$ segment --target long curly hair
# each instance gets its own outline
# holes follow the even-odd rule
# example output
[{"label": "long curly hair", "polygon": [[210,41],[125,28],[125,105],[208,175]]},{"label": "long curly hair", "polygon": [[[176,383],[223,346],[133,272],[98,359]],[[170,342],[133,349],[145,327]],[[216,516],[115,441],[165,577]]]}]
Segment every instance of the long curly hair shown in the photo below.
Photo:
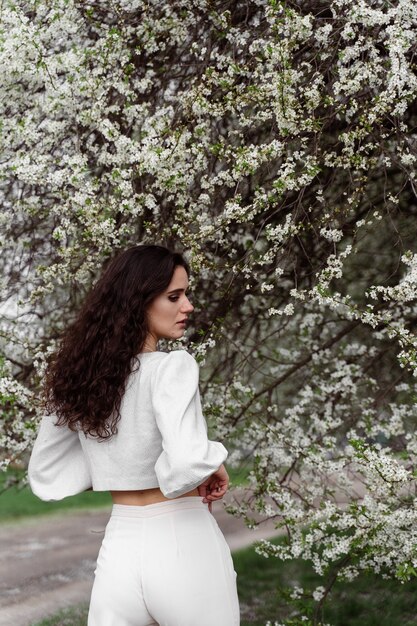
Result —
[{"label": "long curly hair", "polygon": [[67,425],[72,431],[81,430],[88,435],[104,440],[117,433],[117,423],[120,419],[120,408],[127,377],[140,362],[134,357],[143,349],[149,330],[146,312],[153,300],[168,288],[176,266],[183,265],[189,277],[191,269],[183,256],[160,245],[137,245],[126,250],[108,261],[101,276],[87,295],[77,316],[63,333],[57,350],[48,358],[42,393],[44,407],[58,417],[56,425]]}]

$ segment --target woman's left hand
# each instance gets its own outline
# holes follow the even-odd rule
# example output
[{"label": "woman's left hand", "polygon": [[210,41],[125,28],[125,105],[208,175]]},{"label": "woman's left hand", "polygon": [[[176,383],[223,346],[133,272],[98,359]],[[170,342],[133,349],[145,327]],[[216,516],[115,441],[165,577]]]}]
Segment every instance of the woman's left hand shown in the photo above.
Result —
[{"label": "woman's left hand", "polygon": [[208,502],[208,506],[210,513],[212,510],[212,502],[215,500],[221,499],[225,494],[228,488],[229,481],[229,477],[223,463],[217,471],[207,478],[202,484],[197,487],[200,496],[204,498],[203,502]]}]

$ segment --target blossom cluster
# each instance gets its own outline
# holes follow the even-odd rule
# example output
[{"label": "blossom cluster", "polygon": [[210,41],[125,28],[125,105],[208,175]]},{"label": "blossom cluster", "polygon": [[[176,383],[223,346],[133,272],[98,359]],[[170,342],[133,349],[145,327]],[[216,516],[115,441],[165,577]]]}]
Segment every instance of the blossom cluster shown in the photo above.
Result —
[{"label": "blossom cluster", "polygon": [[[325,580],[309,597],[320,606],[328,594],[327,572],[338,563],[338,576],[351,580],[367,569],[403,582],[416,573],[415,525],[417,338],[414,331],[417,311],[417,253],[415,233],[415,165],[417,157],[412,104],[417,94],[415,71],[417,4],[411,0],[333,0],[320,4],[262,0],[213,5],[206,0],[83,2],[72,0],[4,0],[0,18],[1,157],[0,162],[1,327],[0,334],[2,417],[0,436],[0,469],[26,462],[40,416],[35,404],[47,357],[107,258],[135,243],[159,243],[184,251],[191,265],[190,287],[195,296],[194,333],[178,341],[162,343],[160,348],[184,346],[192,350],[201,365],[203,406],[213,433],[227,443],[230,467],[249,468],[250,490],[230,511],[255,527],[254,512],[272,519],[289,536],[286,548],[261,541],[258,553],[283,559],[304,557]],[[312,619],[305,610],[299,623]]]}]

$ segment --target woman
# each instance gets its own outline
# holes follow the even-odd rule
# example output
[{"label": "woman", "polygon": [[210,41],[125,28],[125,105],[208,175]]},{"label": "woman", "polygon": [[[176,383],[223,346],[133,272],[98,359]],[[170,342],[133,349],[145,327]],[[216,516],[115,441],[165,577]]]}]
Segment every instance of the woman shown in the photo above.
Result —
[{"label": "woman", "polygon": [[223,464],[229,453],[221,442],[209,441],[199,393],[199,365],[186,350],[157,351],[159,338],[178,339],[183,335],[186,320],[194,308],[186,294],[190,269],[182,255],[157,245],[139,245],[126,250],[111,261],[87,297],[75,321],[64,334],[60,347],[48,364],[44,392],[46,409],[29,463],[28,474],[32,491],[43,500],[57,500],[91,488],[96,491],[110,490],[113,506],[98,556],[88,618],[88,626],[234,626],[240,623],[235,571],[229,547],[211,512],[211,503],[223,497],[228,487],[228,476]]}]

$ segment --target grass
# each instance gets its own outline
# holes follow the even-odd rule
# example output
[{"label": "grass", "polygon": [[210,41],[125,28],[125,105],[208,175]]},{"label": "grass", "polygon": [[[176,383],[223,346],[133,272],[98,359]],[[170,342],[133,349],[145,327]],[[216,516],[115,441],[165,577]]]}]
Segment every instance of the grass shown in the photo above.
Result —
[{"label": "grass", "polygon": [[36,623],[36,626],[86,626],[87,622],[88,604],[81,604],[76,606],[63,609],[53,616]]},{"label": "grass", "polygon": [[[296,584],[306,589],[311,589],[324,582],[311,569],[307,563],[300,560],[282,563],[273,558],[266,559],[256,554],[251,547],[233,553],[234,566],[237,572],[238,590],[241,609],[241,626],[263,626],[267,620],[282,620],[290,616],[293,609],[277,591],[277,586],[288,586]],[[386,581],[371,575],[363,575],[356,581],[349,583],[337,583],[331,593],[322,620],[336,626],[415,626],[417,611],[417,581],[402,585],[393,581]],[[86,626],[87,620],[88,606],[84,604],[64,610],[54,616],[37,623],[32,626]],[[283,540],[277,538],[274,543]]]},{"label": "grass", "polygon": [[40,515],[55,513],[64,510],[89,509],[97,507],[111,506],[112,500],[109,492],[94,492],[90,491],[68,497],[56,502],[46,502],[41,500],[31,492],[30,487],[24,487],[19,489],[16,487],[10,487],[3,491],[6,480],[13,474],[23,476],[24,470],[8,469],[8,472],[0,472],[0,522],[7,522]]},{"label": "grass", "polygon": [[[383,580],[375,575],[362,574],[356,581],[336,583],[329,596],[322,618],[324,623],[329,623],[335,626],[417,626],[417,580],[404,584],[394,581]],[[314,572],[309,564],[301,560],[281,562],[271,556],[267,559],[255,554],[253,549],[246,549],[232,554],[238,576],[238,589],[241,607],[241,626],[263,626],[267,620],[282,620],[289,617],[294,610],[277,590],[280,587],[299,586],[306,590],[311,590],[323,583],[323,579]],[[282,538],[272,540],[277,544]]]},{"label": "grass", "polygon": [[[29,487],[20,488],[10,487],[3,491],[6,480],[12,475],[23,476],[24,470],[13,469],[9,468],[6,472],[0,472],[0,523],[41,515],[54,513],[66,510],[88,509],[107,506],[111,508],[112,500],[109,492],[97,492],[89,491],[54,502],[46,502],[41,500],[32,493]],[[227,468],[230,480],[235,485],[242,485],[246,483],[249,470],[247,469],[235,470]]]}]

